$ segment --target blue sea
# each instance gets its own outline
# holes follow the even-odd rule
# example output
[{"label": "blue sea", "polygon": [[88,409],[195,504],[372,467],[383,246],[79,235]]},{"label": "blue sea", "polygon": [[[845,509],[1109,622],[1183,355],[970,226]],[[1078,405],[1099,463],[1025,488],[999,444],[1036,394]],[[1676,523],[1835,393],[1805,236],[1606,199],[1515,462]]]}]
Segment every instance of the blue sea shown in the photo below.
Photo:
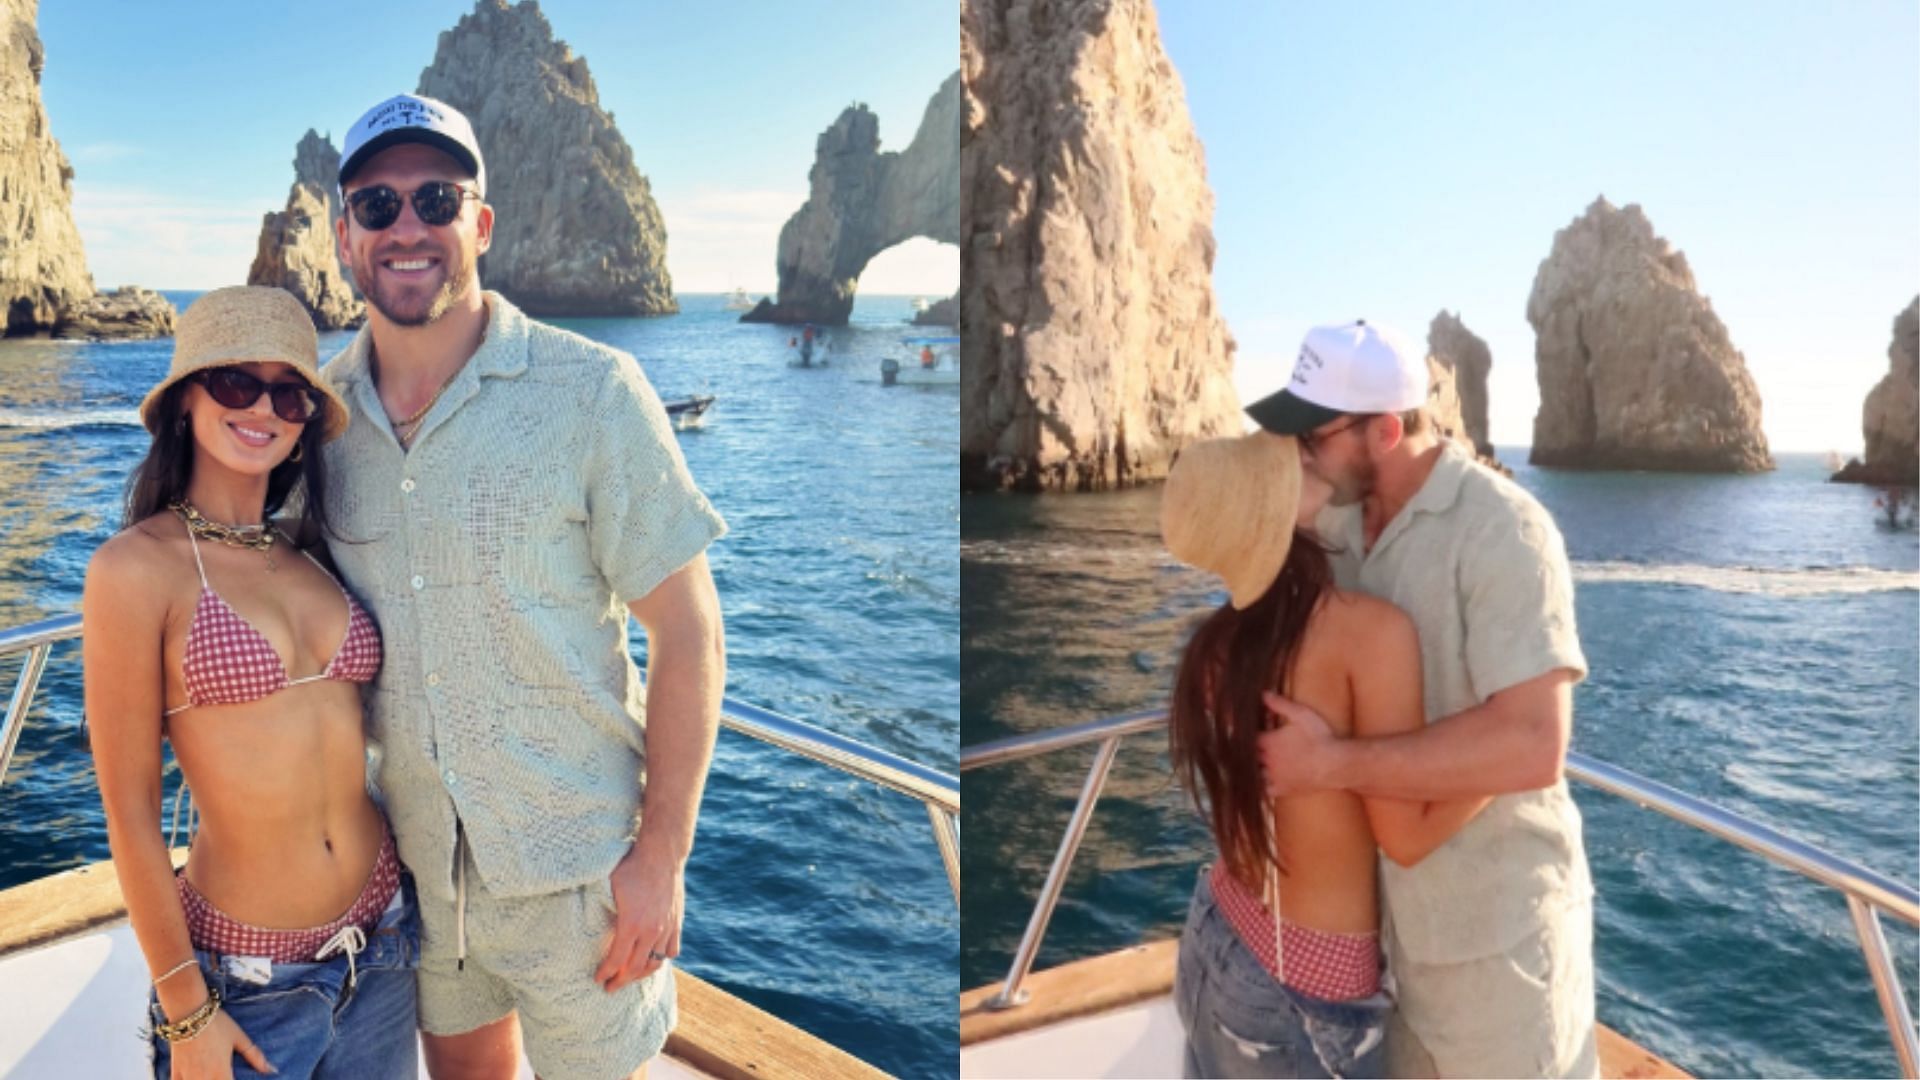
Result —
[{"label": "blue sea", "polygon": [[[1503,448],[1499,455],[1558,519],[1574,565],[1579,632],[1592,672],[1576,692],[1575,749],[1715,802],[1910,884],[1920,882],[1920,539],[1879,524],[1874,489],[1829,484],[1819,456],[1779,454],[1777,471],[1747,477],[1547,471],[1524,466],[1525,449]],[[1575,784],[1598,893],[1596,959],[1600,1019],[1697,1076],[1895,1076],[1899,1067],[1843,899],[1793,873],[1659,815]],[[963,746],[1163,703],[1183,637],[1201,612],[1225,600],[1209,578],[1171,562],[1158,541],[1157,488],[1112,494],[962,499]],[[1046,967],[1177,933],[1198,864],[1211,856],[1206,827],[1167,777],[1164,735],[1146,735],[1121,750],[1036,965]],[[962,985],[971,988],[1003,978],[1093,754],[1090,747],[966,774]],[[1911,1007],[1920,981],[1920,948],[1911,926],[1884,919]]]},{"label": "blue sea", "polygon": [[[719,296],[681,296],[681,314],[651,319],[577,319],[557,323],[635,355],[662,398],[714,394],[704,427],[679,435],[690,469],[732,530],[709,554],[726,618],[730,694],[952,773],[958,728],[958,396],[954,389],[880,386],[880,359],[909,356],[899,339],[914,334],[908,297],[860,297],[850,327],[828,330],[829,368],[789,369],[789,328],[741,325]],[[733,734],[721,734],[688,873],[682,964],[690,971],[890,1072],[909,1077],[951,1077],[957,1060],[956,985],[959,915],[921,804]],[[94,344],[0,340],[0,627],[77,611],[88,556],[117,529],[123,482],[148,442],[134,409],[168,367],[171,341]],[[78,645],[57,650],[0,796],[0,888],[110,856],[81,721]],[[0,660],[0,690],[12,687],[19,662]],[[349,337],[323,336],[323,359]],[[168,294],[180,306],[196,294]]]}]

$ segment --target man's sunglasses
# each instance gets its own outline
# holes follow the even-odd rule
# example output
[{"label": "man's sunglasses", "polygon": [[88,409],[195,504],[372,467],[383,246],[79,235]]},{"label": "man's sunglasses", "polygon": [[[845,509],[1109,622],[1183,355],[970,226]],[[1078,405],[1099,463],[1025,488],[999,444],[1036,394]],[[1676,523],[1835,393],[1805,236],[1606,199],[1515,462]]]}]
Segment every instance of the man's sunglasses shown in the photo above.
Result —
[{"label": "man's sunglasses", "polygon": [[256,403],[263,391],[269,393],[273,412],[287,423],[304,424],[318,414],[325,402],[322,393],[303,380],[268,383],[239,368],[222,367],[196,373],[193,378],[201,384],[218,404],[231,409],[246,409]]},{"label": "man's sunglasses", "polygon": [[1346,421],[1326,431],[1312,431],[1304,432],[1297,436],[1300,449],[1304,452],[1311,454],[1317,452],[1318,447],[1334,436],[1363,424],[1379,414],[1358,414]]},{"label": "man's sunglasses", "polygon": [[[481,199],[480,193],[448,181],[430,181],[409,192],[415,213],[424,225],[436,227],[448,225],[457,218],[466,199]],[[379,231],[391,226],[397,221],[402,209],[403,194],[390,186],[382,184],[358,189],[346,198],[357,224],[368,230]]]}]

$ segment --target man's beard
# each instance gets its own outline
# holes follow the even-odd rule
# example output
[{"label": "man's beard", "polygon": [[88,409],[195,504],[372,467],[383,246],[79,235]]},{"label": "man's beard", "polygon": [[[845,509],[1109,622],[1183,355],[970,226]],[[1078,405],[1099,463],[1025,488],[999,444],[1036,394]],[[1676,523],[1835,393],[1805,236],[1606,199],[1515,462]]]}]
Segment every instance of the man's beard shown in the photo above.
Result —
[{"label": "man's beard", "polygon": [[1337,475],[1317,470],[1317,474],[1331,486],[1332,491],[1327,500],[1329,505],[1348,506],[1361,502],[1374,491],[1377,481],[1377,472],[1372,461],[1363,458],[1349,463],[1348,467]]},{"label": "man's beard", "polygon": [[423,303],[407,304],[408,297],[398,289],[390,290],[379,274],[376,260],[369,259],[354,267],[354,276],[366,301],[392,323],[399,326],[416,327],[429,325],[441,318],[471,287],[475,274],[474,260],[451,261],[442,256],[442,264],[446,272],[440,288]]}]

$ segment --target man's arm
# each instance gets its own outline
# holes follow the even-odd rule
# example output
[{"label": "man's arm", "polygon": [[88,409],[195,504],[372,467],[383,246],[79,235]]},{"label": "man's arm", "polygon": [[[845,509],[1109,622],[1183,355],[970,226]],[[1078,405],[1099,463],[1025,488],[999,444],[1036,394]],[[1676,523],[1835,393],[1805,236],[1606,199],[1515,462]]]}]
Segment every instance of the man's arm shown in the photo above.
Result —
[{"label": "man's arm", "polygon": [[725,678],[724,636],[718,601],[706,559],[703,553],[628,608],[648,634],[648,666],[645,737],[647,772],[638,837],[611,877],[617,916],[615,934],[594,977],[611,992],[652,973],[664,958],[678,956],[684,896],[684,867],[692,846],[699,806],[717,732]]},{"label": "man's arm", "polygon": [[1277,796],[1309,790],[1343,789],[1366,795],[1413,800],[1434,800],[1500,794],[1544,788],[1560,781],[1571,736],[1573,687],[1579,673],[1562,667],[1496,692],[1486,702],[1402,735],[1344,740],[1334,738],[1323,719],[1305,707],[1269,693],[1267,703],[1282,725],[1260,735],[1260,752],[1270,794]]}]

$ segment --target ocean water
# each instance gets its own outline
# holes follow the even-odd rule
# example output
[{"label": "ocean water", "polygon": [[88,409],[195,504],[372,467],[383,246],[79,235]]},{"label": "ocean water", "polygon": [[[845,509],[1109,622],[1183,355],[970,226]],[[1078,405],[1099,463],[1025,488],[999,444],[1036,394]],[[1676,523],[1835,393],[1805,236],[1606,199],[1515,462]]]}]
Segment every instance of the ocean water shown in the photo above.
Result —
[{"label": "ocean water", "polygon": [[[789,369],[788,328],[740,325],[718,296],[681,296],[682,314],[654,319],[568,319],[558,324],[634,354],[663,398],[715,394],[704,427],[678,436],[692,472],[731,527],[709,554],[727,624],[730,694],[951,772],[958,728],[958,395],[951,389],[879,386],[879,360],[905,354],[907,297],[860,297],[851,326],[829,331],[829,368]],[[737,735],[721,734],[688,873],[682,964],[690,971],[898,1076],[951,1076],[955,1069],[958,915],[923,808],[916,802]],[[0,341],[0,627],[77,611],[87,559],[117,527],[122,484],[148,442],[134,409],[167,368],[171,342],[99,344]],[[77,644],[57,650],[0,796],[0,888],[109,855],[83,732]],[[18,660],[0,662],[0,687],[12,687]],[[339,333],[322,339],[323,359],[348,339]]]},{"label": "ocean water", "polygon": [[[1515,464],[1516,478],[1556,515],[1575,568],[1579,633],[1593,673],[1576,691],[1574,748],[1728,807],[1910,884],[1920,881],[1920,538],[1877,525],[1872,489],[1828,484],[1817,456],[1781,454],[1777,472],[1746,477],[1545,471]],[[1896,1076],[1897,1063],[1843,899],[1793,873],[1652,812],[1575,784],[1598,894],[1596,960],[1600,1018],[1696,1076]],[[962,746],[1163,703],[1184,636],[1201,612],[1225,600],[1208,577],[1172,562],[1158,543],[1157,488],[1103,495],[1025,498],[971,495],[962,500]],[[1207,830],[1167,774],[1164,735],[1123,744],[1035,966],[1045,967],[1178,933],[1197,864],[1211,857]],[[1003,978],[1094,752],[1092,746],[966,774],[961,984],[971,988]],[[1911,1007],[1920,984],[1920,940],[1906,924],[1884,919]],[[1524,462],[1524,450],[1502,449],[1503,461]]]}]

